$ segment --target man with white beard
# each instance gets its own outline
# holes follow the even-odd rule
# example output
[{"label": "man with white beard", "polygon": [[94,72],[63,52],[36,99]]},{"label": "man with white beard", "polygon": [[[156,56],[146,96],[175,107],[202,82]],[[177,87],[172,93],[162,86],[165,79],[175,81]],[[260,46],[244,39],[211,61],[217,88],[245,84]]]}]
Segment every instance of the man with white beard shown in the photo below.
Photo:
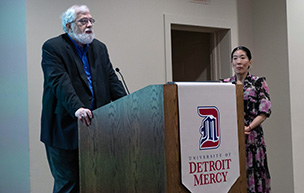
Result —
[{"label": "man with white beard", "polygon": [[126,95],[124,88],[115,73],[111,64],[106,46],[101,42],[94,38],[93,26],[95,21],[92,17],[87,6],[83,5],[74,5],[62,14],[62,26],[65,33],[48,40],[43,44],[42,51],[42,61],[41,63],[44,76],[44,87],[42,103],[41,126],[41,140],[45,145],[47,157],[51,172],[54,178],[54,187],[53,192],[79,192],[78,142],[78,130],[77,119],[90,126],[93,116],[92,110],[93,110],[119,98]]}]

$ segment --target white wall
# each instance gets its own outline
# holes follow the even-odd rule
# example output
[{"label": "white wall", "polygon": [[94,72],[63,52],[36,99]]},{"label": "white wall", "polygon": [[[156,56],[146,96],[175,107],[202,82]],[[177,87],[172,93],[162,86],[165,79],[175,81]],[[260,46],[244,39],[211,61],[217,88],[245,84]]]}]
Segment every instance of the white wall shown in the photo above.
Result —
[{"label": "white wall", "polygon": [[[116,0],[110,1],[75,1],[83,4],[87,4],[96,20],[95,31],[96,37],[107,44],[112,62],[115,67],[119,67],[124,76],[130,91],[133,92],[147,85],[154,84],[164,84],[166,80],[164,14],[173,15],[184,18],[199,18],[210,23],[209,19],[213,21],[215,26],[225,23],[231,24],[232,46],[237,45],[237,13],[235,0],[212,0],[209,5],[190,3],[190,0],[130,0],[126,1]],[[44,41],[51,37],[59,35],[62,32],[59,18],[62,12],[76,2],[69,0],[56,2],[44,0],[27,0],[27,41],[28,63],[28,78],[30,135],[31,193],[50,192],[53,181],[50,174],[45,155],[44,146],[39,142],[41,101],[43,77],[40,65],[41,57],[41,47]]]},{"label": "white wall", "polygon": [[303,14],[304,1],[300,0],[287,0],[288,32],[288,44],[289,74],[290,88],[291,110],[292,139],[293,153],[294,177],[294,183],[295,193],[300,193],[304,192],[303,180],[304,166],[303,167],[304,159],[303,149],[304,145],[304,128],[302,120],[304,116],[304,103],[302,99],[303,95],[304,82],[302,80],[304,68],[303,62],[304,34],[304,12]]}]

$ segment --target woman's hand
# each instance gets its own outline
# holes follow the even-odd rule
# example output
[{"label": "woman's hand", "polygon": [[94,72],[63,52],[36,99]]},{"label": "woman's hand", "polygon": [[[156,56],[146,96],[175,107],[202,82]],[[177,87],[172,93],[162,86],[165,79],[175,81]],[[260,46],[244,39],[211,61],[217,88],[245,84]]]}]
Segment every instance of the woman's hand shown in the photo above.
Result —
[{"label": "woman's hand", "polygon": [[249,135],[251,133],[252,129],[250,125],[248,126],[246,126],[244,127],[245,135]]},{"label": "woman's hand", "polygon": [[252,130],[261,124],[265,121],[267,117],[266,114],[263,113],[261,114],[256,117],[255,118],[249,125],[244,127],[244,130],[246,135],[250,134]]}]

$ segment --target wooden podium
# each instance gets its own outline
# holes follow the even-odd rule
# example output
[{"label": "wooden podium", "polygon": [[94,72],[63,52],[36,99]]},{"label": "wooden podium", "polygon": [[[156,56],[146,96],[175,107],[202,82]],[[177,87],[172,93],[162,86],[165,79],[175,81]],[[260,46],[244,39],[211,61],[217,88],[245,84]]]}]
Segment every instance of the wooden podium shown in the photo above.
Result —
[{"label": "wooden podium", "polygon": [[[181,183],[179,127],[177,84],[167,84],[165,85],[151,85],[102,107],[94,111],[94,117],[92,120],[92,125],[88,127],[79,122],[79,145],[80,167],[80,192],[85,193],[161,193],[165,192],[170,193],[176,193],[189,192]],[[236,85],[238,114],[240,165],[240,176],[234,185],[230,189],[229,193],[246,193],[246,173],[244,131],[243,104],[242,85]]]}]

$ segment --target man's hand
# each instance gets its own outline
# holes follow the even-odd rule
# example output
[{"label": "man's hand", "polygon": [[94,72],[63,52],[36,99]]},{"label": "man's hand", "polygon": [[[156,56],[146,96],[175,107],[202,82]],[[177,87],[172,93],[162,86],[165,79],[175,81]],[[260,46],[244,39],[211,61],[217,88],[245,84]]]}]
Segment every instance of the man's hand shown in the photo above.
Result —
[{"label": "man's hand", "polygon": [[83,122],[85,122],[86,126],[92,125],[91,124],[91,120],[93,117],[93,112],[92,114],[91,110],[84,108],[80,108],[75,112],[75,116]]}]

